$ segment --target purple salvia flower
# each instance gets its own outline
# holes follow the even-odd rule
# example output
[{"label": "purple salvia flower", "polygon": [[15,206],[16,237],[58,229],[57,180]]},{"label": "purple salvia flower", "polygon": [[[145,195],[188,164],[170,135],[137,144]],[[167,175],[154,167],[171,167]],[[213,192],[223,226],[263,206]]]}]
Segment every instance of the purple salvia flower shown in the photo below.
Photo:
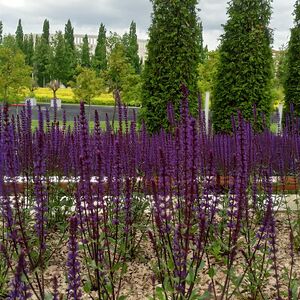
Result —
[{"label": "purple salvia flower", "polygon": [[132,226],[133,221],[132,220],[132,204],[131,185],[130,179],[128,178],[126,178],[126,189],[125,206],[124,208],[125,212],[125,232],[127,235],[130,231]]},{"label": "purple salvia flower", "polygon": [[37,143],[35,151],[34,172],[34,182],[35,204],[35,221],[36,219],[35,227],[40,243],[41,250],[45,250],[46,246],[46,223],[47,221],[46,214],[48,210],[47,204],[48,202],[46,190],[44,184],[44,177],[46,173],[45,154],[45,146],[44,142],[45,138],[43,127],[43,118],[41,110],[39,110],[39,127],[37,131]]},{"label": "purple salvia flower", "polygon": [[77,300],[81,299],[82,293],[80,289],[81,285],[80,268],[80,263],[78,259],[78,243],[77,239],[78,223],[77,217],[74,216],[70,218],[69,239],[68,246],[68,256],[67,260],[68,276],[68,285],[67,300]]},{"label": "purple salvia flower", "polygon": [[27,285],[22,279],[22,275],[26,273],[26,264],[24,254],[25,253],[21,252],[16,269],[14,277],[10,284],[11,289],[9,295],[7,299],[10,300],[23,300],[30,299],[31,295],[31,294]]},{"label": "purple salvia flower", "polygon": [[67,121],[66,112],[67,111],[63,110],[63,124],[62,131],[65,132],[66,128]]},{"label": "purple salvia flower", "polygon": [[170,102],[169,101],[167,108],[167,114],[169,123],[171,128],[173,128],[175,125],[175,113],[173,104]]},{"label": "purple salvia flower", "polygon": [[183,239],[182,235],[180,231],[181,230],[181,226],[177,226],[175,229],[173,241],[172,246],[172,252],[174,260],[174,274],[178,281],[175,285],[176,290],[182,295],[184,295],[185,291],[185,286],[184,282],[187,274],[186,273],[186,255],[184,250],[181,244]]},{"label": "purple salvia flower", "polygon": [[280,287],[278,269],[277,259],[276,230],[276,222],[273,209],[272,188],[271,178],[270,180],[271,169],[267,170],[263,181],[263,185],[266,193],[267,201],[267,207],[265,216],[263,226],[260,230],[261,233],[265,233],[266,238],[269,240],[271,252],[271,258],[273,263],[274,275],[276,283],[275,287],[277,294],[276,300],[281,300],[280,291]]}]

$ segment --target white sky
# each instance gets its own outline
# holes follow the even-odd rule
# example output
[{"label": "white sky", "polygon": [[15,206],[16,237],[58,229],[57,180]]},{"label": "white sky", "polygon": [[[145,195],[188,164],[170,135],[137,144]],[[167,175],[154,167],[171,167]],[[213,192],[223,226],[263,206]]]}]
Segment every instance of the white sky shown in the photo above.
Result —
[{"label": "white sky", "polygon": [[[104,23],[108,31],[115,31],[122,34],[128,29],[131,19],[137,23],[137,33],[139,38],[147,39],[147,31],[151,21],[151,14],[152,8],[150,0],[63,0],[59,1],[47,0],[0,0],[0,19],[3,23],[5,33],[15,33],[18,20],[21,17],[24,33],[40,33],[42,30],[42,24],[46,17],[50,22],[50,31],[64,30],[64,26],[68,18],[70,17],[75,33],[88,34],[97,34],[100,23]],[[201,11],[199,14],[203,22],[204,30],[204,42],[208,45],[209,49],[214,49],[218,44],[219,37],[222,32],[222,26],[226,21],[226,0],[200,0],[199,7]],[[273,48],[277,49],[283,44],[288,43],[289,33],[289,28],[291,28],[293,23],[293,18],[292,13],[295,0],[273,0],[273,15],[271,23],[271,27],[274,31],[274,44]]]}]

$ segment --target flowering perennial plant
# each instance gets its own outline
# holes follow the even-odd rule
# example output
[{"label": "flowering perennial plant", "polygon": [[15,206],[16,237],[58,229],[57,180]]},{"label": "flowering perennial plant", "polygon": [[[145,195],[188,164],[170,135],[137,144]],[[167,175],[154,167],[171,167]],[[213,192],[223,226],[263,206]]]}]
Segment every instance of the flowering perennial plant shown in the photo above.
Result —
[{"label": "flowering perennial plant", "polygon": [[[183,86],[183,98],[178,118],[170,102],[168,106],[169,129],[153,134],[147,132],[144,123],[138,130],[135,114],[130,122],[128,107],[118,106],[118,129],[105,117],[106,129],[101,129],[99,113],[95,112],[94,129],[89,128],[83,103],[72,127],[67,127],[65,112],[61,125],[55,107],[52,120],[49,111],[38,110],[38,128],[32,129],[32,111],[29,104],[17,116],[11,115],[7,106],[0,109],[0,266],[6,266],[0,273],[0,293],[8,299],[59,299],[64,293],[68,299],[82,299],[86,293],[95,299],[112,300],[123,299],[129,295],[125,282],[128,265],[138,262],[148,248],[152,271],[150,283],[153,288],[153,298],[178,300],[197,299],[300,299],[300,293],[297,281],[296,263],[299,256],[300,217],[295,217],[284,198],[291,188],[297,194],[300,156],[300,136],[297,125],[291,122],[278,136],[266,128],[261,132],[255,132],[240,114],[232,121],[233,135],[215,134],[206,128],[199,97],[199,112],[196,118],[189,113],[188,92]],[[290,268],[281,268],[278,241],[278,209],[286,209],[289,240],[286,253],[290,255]],[[56,274],[49,288],[45,275],[53,257],[63,250],[67,244],[66,269],[62,270],[68,283],[67,291],[62,291],[59,283],[60,275]],[[274,282],[274,291],[270,293],[265,287]]]}]

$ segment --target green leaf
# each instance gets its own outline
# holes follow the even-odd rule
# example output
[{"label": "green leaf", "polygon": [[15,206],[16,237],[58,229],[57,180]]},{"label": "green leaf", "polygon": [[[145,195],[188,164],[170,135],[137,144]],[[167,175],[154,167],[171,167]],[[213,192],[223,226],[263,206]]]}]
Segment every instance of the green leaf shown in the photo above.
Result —
[{"label": "green leaf", "polygon": [[203,295],[198,298],[197,300],[207,300],[211,298],[211,293],[210,295],[209,291],[205,291]]},{"label": "green leaf", "polygon": [[156,292],[155,294],[158,299],[159,300],[166,300],[164,295],[164,291],[163,288],[159,287],[156,287]]},{"label": "green leaf", "polygon": [[46,295],[45,293],[45,300],[53,300],[53,295],[51,293],[47,293]]},{"label": "green leaf", "polygon": [[92,288],[92,285],[91,280],[90,282],[89,280],[85,282],[83,288],[84,292],[89,293],[90,293]]},{"label": "green leaf", "polygon": [[208,270],[208,274],[210,278],[212,278],[216,275],[216,271],[214,267],[212,267]]}]

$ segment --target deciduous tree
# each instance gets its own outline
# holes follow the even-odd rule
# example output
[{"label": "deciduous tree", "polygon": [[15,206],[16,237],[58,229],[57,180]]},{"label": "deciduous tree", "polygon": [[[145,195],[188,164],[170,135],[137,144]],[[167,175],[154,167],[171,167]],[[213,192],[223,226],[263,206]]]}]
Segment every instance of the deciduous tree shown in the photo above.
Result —
[{"label": "deciduous tree", "polygon": [[[0,89],[1,97],[4,101],[8,101],[9,95],[16,95],[25,87],[29,87],[31,84],[31,76],[32,68],[26,65],[25,61],[25,57],[21,50],[17,47],[7,47],[4,42],[0,47]],[[7,44],[11,43],[11,41],[8,43]]]},{"label": "deciduous tree", "polygon": [[[95,97],[100,95],[103,91],[104,90],[103,81],[101,78],[97,77],[96,71],[91,69],[91,68],[80,67],[76,69],[78,74],[75,78],[75,81],[70,82],[70,86],[71,86],[74,93],[75,99],[77,101],[83,101],[89,105],[90,106],[91,104],[91,100]],[[90,107],[89,108],[89,121],[90,119]]]}]

